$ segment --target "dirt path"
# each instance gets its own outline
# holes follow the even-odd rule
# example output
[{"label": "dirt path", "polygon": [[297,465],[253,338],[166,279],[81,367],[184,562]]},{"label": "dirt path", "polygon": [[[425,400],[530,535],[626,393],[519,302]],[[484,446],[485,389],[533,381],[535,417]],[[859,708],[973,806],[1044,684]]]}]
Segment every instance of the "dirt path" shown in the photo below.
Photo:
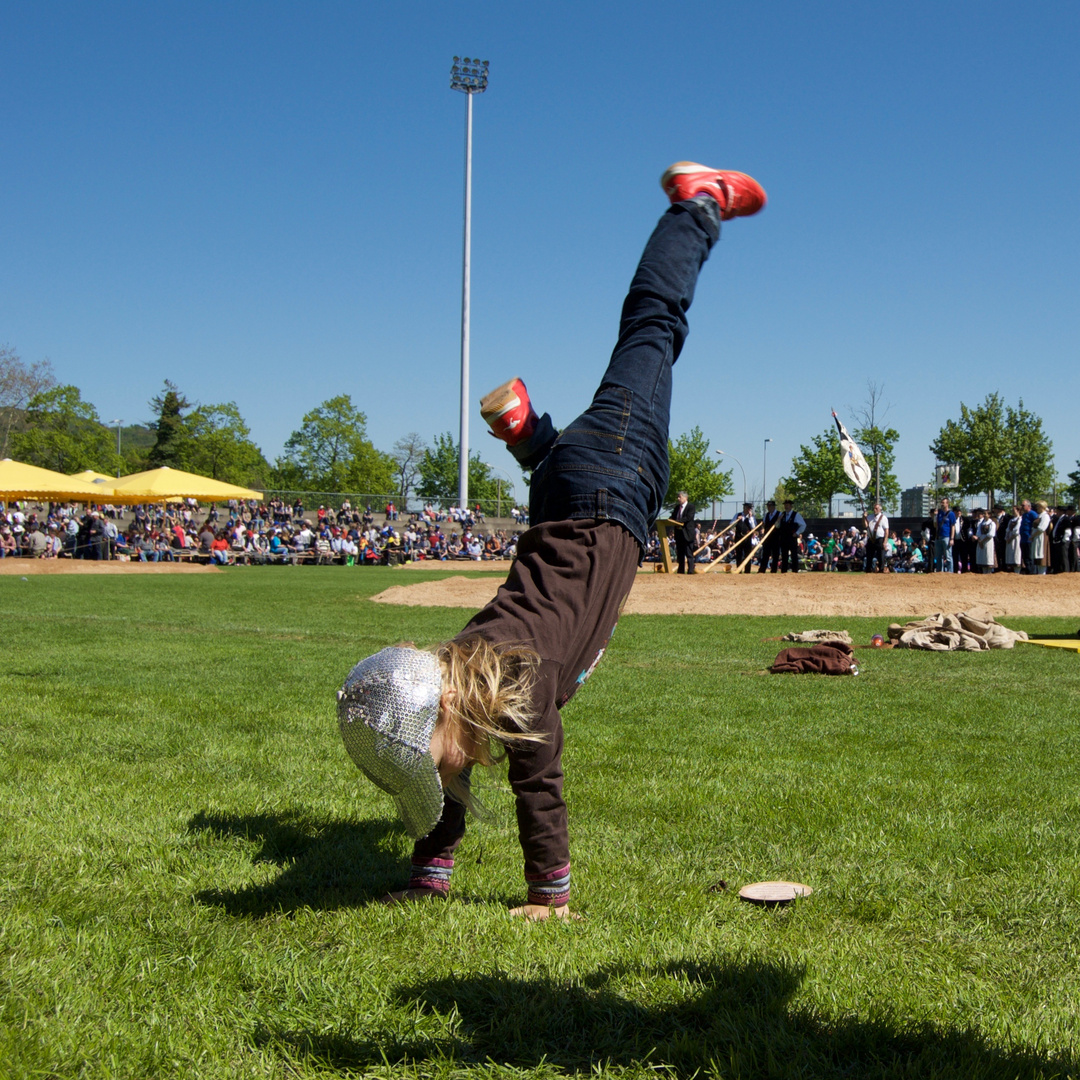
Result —
[{"label": "dirt path", "polygon": [[0,559],[0,576],[23,576],[61,574],[79,574],[102,575],[131,573],[136,574],[221,573],[221,568],[197,564],[174,562],[149,563],[61,559],[29,559],[17,557]]},{"label": "dirt path", "polygon": [[[993,575],[817,573],[751,575],[717,574],[682,576],[640,572],[626,606],[626,613],[657,614],[732,614],[920,617],[934,612],[963,610],[976,606],[985,607],[996,615],[1061,616],[1080,618],[1080,573],[1033,578],[1002,573]],[[378,602],[409,605],[479,608],[492,598],[503,575],[480,578],[451,577],[440,581],[393,586],[373,598]]]}]

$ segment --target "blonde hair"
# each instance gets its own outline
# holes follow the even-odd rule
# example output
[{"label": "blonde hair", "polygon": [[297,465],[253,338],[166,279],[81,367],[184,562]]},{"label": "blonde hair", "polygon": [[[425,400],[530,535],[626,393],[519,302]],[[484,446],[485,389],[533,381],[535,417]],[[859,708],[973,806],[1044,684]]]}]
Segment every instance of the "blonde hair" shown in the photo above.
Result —
[{"label": "blonde hair", "polygon": [[[506,758],[506,746],[518,743],[546,742],[547,734],[531,730],[536,718],[533,694],[540,662],[539,654],[528,646],[512,643],[492,643],[481,637],[443,642],[433,650],[443,667],[444,684],[453,691],[448,700],[454,736],[463,739],[470,757],[475,763],[490,766]],[[458,776],[447,785],[450,793],[471,810],[482,815],[483,811],[469,792],[468,783]]]}]

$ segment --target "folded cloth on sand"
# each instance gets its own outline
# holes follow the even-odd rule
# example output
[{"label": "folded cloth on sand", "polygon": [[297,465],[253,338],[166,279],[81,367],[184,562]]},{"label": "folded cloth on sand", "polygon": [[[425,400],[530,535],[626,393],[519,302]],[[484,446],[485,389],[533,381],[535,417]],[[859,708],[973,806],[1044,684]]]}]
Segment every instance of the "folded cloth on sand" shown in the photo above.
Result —
[{"label": "folded cloth on sand", "polygon": [[809,630],[800,632],[791,632],[783,636],[782,640],[804,643],[823,643],[837,641],[850,645],[852,641],[850,634],[845,630]]},{"label": "folded cloth on sand", "polygon": [[891,624],[888,628],[888,637],[896,648],[912,648],[941,651],[983,651],[991,649],[1012,649],[1017,640],[1027,640],[1028,636],[1024,631],[1013,631],[996,622],[995,617],[987,609],[973,608],[952,614],[937,613],[921,620],[903,624]]},{"label": "folded cloth on sand", "polygon": [[854,662],[852,647],[846,643],[836,641],[828,645],[815,645],[809,648],[786,648],[779,653],[769,670],[773,673],[817,673],[831,675],[857,674],[858,670]]}]

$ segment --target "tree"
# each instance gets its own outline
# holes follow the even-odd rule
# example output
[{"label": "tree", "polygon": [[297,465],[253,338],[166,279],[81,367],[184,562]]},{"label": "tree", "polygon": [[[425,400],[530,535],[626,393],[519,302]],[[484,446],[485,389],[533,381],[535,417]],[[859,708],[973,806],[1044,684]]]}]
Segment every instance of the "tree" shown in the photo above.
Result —
[{"label": "tree", "polygon": [[791,461],[791,474],[781,480],[786,491],[802,512],[818,515],[827,510],[828,516],[832,517],[832,499],[839,494],[854,496],[855,488],[844,471],[838,433],[832,425],[821,435],[814,436],[810,446],[801,445],[799,455]]},{"label": "tree", "polygon": [[219,480],[244,486],[264,486],[269,472],[269,466],[259,448],[250,438],[250,430],[240,414],[235,401],[217,405],[197,406],[185,419],[185,426],[190,446],[188,456],[188,468],[197,473]]},{"label": "tree", "polygon": [[680,435],[676,441],[668,443],[670,478],[665,501],[672,504],[679,491],[686,491],[688,499],[700,507],[733,492],[732,473],[721,468],[721,464],[710,452],[710,444],[696,425],[690,432]]},{"label": "tree", "polygon": [[182,410],[190,408],[190,404],[171,381],[165,380],[163,392],[150,401],[149,406],[157,418],[155,442],[147,458],[150,469],[165,466],[172,468],[188,468],[191,448],[190,437]]},{"label": "tree", "polygon": [[853,436],[870,465],[875,502],[880,502],[886,510],[894,511],[899,501],[900,485],[893,471],[895,459],[894,446],[901,436],[895,429],[882,427],[889,408],[882,400],[884,388],[871,380],[867,385],[867,396],[862,407],[851,411],[861,420],[861,426],[854,431]]},{"label": "tree", "polygon": [[0,346],[0,459],[8,457],[12,432],[20,427],[21,413],[35,396],[56,386],[50,362],[46,359],[27,365],[10,346]]},{"label": "tree", "polygon": [[[459,492],[459,461],[458,444],[449,431],[435,437],[433,446],[425,450],[417,466],[419,481],[416,489],[419,496],[427,500],[456,504]],[[492,478],[490,466],[480,460],[478,453],[474,452],[469,456],[468,477],[470,501],[495,501],[499,489],[496,480]]]},{"label": "tree", "polygon": [[292,433],[286,442],[284,459],[278,463],[279,476],[291,477],[296,489],[323,492],[352,492],[370,494],[388,494],[393,491],[395,466],[392,457],[377,450],[366,436],[366,415],[354,407],[350,395],[337,395],[304,415],[300,429]]},{"label": "tree", "polygon": [[1049,491],[1054,476],[1052,445],[1042,429],[1042,420],[1026,409],[1021,398],[1017,408],[1006,406],[999,393],[990,393],[981,405],[971,408],[961,402],[959,420],[948,420],[929,448],[938,460],[959,466],[960,491],[965,494],[985,494],[988,505],[993,506],[997,491],[1016,491],[1022,496],[1040,497]]},{"label": "tree", "polygon": [[407,506],[409,494],[419,477],[419,465],[427,448],[421,436],[415,432],[411,432],[395,442],[392,457],[396,472],[397,495],[401,508]]},{"label": "tree", "polygon": [[1068,474],[1069,486],[1064,489],[1067,497],[1072,505],[1076,506],[1080,506],[1080,460],[1077,461],[1077,470]]},{"label": "tree", "polygon": [[62,385],[37,393],[27,404],[25,415],[25,430],[13,434],[13,447],[19,459],[37,466],[68,474],[88,469],[112,473],[117,460],[110,430],[102,425],[94,407],[81,399],[80,391],[74,385]]}]

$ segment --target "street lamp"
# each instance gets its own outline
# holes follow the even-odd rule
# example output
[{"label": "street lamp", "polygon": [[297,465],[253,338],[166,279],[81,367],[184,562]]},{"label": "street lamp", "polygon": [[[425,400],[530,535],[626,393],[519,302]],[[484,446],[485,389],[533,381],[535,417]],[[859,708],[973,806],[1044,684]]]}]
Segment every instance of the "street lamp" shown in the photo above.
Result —
[{"label": "street lamp", "polygon": [[468,504],[469,434],[468,430],[469,402],[469,346],[470,292],[472,148],[472,95],[484,92],[487,88],[489,62],[454,56],[451,74],[451,89],[466,94],[465,184],[461,348],[461,383],[459,461],[459,506],[464,509]]},{"label": "street lamp", "polygon": [[121,474],[120,464],[121,446],[121,431],[122,419],[113,419],[110,423],[117,426],[117,472],[116,474],[118,479]]},{"label": "street lamp", "polygon": [[739,459],[723,450],[718,449],[714,451],[719,455],[732,457],[740,467],[743,479],[743,502],[745,505],[747,492],[746,485],[746,476],[744,467]]},{"label": "street lamp", "polygon": [[764,438],[763,459],[763,513],[767,499],[767,446],[773,440],[770,438]]}]

